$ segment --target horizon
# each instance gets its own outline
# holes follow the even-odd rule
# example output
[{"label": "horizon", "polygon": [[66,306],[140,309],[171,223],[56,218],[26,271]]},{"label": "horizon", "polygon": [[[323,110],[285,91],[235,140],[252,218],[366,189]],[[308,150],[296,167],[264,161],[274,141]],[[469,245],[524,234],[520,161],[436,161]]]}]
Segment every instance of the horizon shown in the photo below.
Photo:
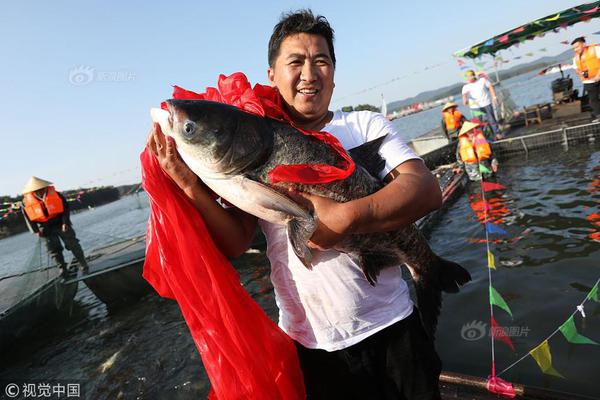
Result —
[{"label": "horizon", "polygon": [[[309,7],[317,14],[326,15],[336,33],[336,86],[331,109],[360,104],[380,105],[382,93],[388,104],[460,82],[463,77],[452,52],[524,23],[581,3],[577,1],[557,0],[525,3],[509,0],[503,3],[478,3],[476,8],[463,0],[449,4],[425,2],[407,7],[392,1],[381,2],[379,7],[357,2],[334,2],[314,7],[307,1],[288,1],[274,5],[262,0],[253,4],[221,3],[217,5],[196,3],[150,4],[137,1],[112,6],[89,4],[76,7],[69,3],[7,4],[0,19],[0,33],[6,38],[0,72],[5,95],[0,104],[6,114],[1,132],[5,150],[0,167],[0,196],[17,197],[29,176],[34,175],[52,181],[59,190],[73,190],[95,186],[119,186],[141,182],[139,157],[150,128],[149,109],[168,97],[173,83],[197,92],[215,84],[219,73],[245,72],[251,83],[266,83],[266,47],[272,28],[283,11]],[[570,48],[559,42],[578,36],[589,35],[600,29],[595,19],[525,43],[520,48],[501,51],[499,55],[509,58],[521,57],[520,62],[504,64],[502,70],[561,53]],[[537,58],[523,56],[533,51]],[[479,18],[471,18],[475,10]]]}]

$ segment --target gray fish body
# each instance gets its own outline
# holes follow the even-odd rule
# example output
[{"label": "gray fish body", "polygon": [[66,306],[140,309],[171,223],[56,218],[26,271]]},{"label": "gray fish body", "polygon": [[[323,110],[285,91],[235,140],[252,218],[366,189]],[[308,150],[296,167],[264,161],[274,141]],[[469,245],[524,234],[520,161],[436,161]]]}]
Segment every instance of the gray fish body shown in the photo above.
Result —
[{"label": "gray fish body", "polygon": [[[356,162],[356,168],[348,178],[325,184],[299,184],[283,182],[272,183],[268,173],[279,165],[316,164],[340,165],[342,158],[333,148],[317,139],[306,135],[287,124],[243,112],[233,107],[201,100],[169,100],[169,121],[164,113],[152,118],[161,125],[163,132],[175,138],[179,152],[186,163],[219,195],[245,211],[272,222],[287,225],[288,237],[297,256],[310,268],[311,253],[307,243],[316,228],[316,222],[312,214],[289,199],[286,195],[290,187],[300,191],[327,197],[339,202],[346,202],[370,195],[383,187],[382,181],[374,177],[383,164],[372,159],[380,158],[377,151],[384,138],[380,138],[366,150],[372,154],[361,152],[362,147],[350,152]],[[459,286],[470,280],[469,273],[457,264],[442,259],[435,255],[418,229],[413,224],[390,232],[349,235],[334,248],[339,251],[355,255],[368,281],[374,285],[382,268],[404,264],[409,268],[415,284],[417,299],[425,328],[433,335],[441,302],[441,291],[458,292]],[[370,173],[360,165],[370,165]]]}]

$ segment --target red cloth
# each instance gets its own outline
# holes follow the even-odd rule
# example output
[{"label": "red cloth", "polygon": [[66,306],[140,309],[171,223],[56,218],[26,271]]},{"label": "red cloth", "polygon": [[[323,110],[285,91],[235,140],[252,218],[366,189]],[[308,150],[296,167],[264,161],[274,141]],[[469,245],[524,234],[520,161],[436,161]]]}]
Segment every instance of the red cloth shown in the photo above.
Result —
[{"label": "red cloth", "polygon": [[[252,88],[245,75],[241,71],[228,76],[220,75],[216,89],[209,86],[204,93],[197,93],[175,86],[172,97],[175,99],[210,100],[235,106],[246,112],[288,123],[306,135],[315,137],[333,147],[343,160],[339,166],[334,166],[323,164],[314,164],[280,165],[270,171],[268,175],[272,183],[283,182],[310,184],[322,184],[344,179],[350,176],[355,168],[355,164],[336,138],[329,133],[304,130],[294,125],[291,119],[284,110],[279,93],[275,88],[258,84]],[[166,103],[162,103],[162,108],[166,110]]]},{"label": "red cloth", "polygon": [[147,248],[143,276],[156,290],[160,295],[177,301],[199,351],[212,386],[211,397],[221,400],[246,399],[285,400],[305,399],[305,389],[295,347],[291,339],[274,324],[240,284],[237,273],[213,243],[200,215],[185,195],[165,173],[149,150],[145,150],[141,155],[143,185],[150,199],[151,212],[147,230]]}]

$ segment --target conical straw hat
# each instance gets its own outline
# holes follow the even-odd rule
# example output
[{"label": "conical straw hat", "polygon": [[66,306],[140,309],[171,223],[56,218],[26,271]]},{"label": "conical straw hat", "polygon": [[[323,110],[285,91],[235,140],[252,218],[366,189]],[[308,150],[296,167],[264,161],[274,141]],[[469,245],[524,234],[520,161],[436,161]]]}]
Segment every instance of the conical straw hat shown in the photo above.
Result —
[{"label": "conical straw hat", "polygon": [[460,136],[467,133],[471,130],[479,126],[480,126],[480,124],[471,122],[472,121],[466,121],[462,126],[461,131],[460,129],[459,136]]},{"label": "conical straw hat", "polygon": [[453,107],[457,107],[459,106],[455,103],[453,102],[449,102],[447,103],[443,106],[442,111],[444,111],[449,108]]},{"label": "conical straw hat", "polygon": [[23,189],[23,193],[27,193],[35,191],[52,185],[52,182],[51,182],[32,176],[28,181]]}]

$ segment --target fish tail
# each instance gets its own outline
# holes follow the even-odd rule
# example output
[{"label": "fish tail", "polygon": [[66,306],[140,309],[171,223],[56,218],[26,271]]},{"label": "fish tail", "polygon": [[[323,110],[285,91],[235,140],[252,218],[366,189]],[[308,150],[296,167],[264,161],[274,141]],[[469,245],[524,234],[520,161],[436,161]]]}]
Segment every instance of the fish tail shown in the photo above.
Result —
[{"label": "fish tail", "polygon": [[461,286],[465,284],[471,280],[471,275],[464,267],[454,262],[440,258],[439,259],[439,264],[440,284],[441,290],[450,293],[457,293]]}]

